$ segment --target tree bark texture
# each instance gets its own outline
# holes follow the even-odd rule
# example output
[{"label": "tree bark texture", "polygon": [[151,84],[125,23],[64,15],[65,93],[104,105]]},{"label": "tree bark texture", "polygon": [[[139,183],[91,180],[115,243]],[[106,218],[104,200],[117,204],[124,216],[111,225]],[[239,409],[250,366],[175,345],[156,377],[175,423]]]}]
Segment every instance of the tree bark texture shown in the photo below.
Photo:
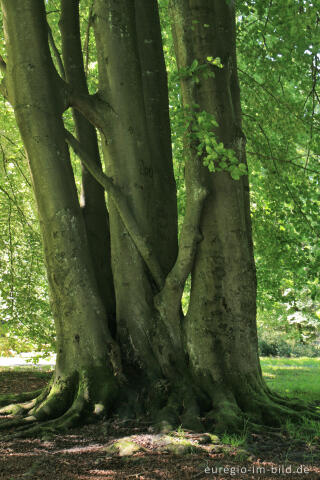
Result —
[{"label": "tree bark texture", "polygon": [[[65,81],[57,74],[50,56],[44,3],[37,0],[0,0],[4,15],[8,55],[5,77],[7,95],[13,107],[29,160],[38,208],[57,336],[57,363],[53,381],[38,397],[22,396],[27,403],[5,406],[0,413],[11,413],[17,416],[9,425],[19,425],[25,435],[46,428],[64,428],[102,413],[117,413],[126,417],[148,415],[164,430],[180,424],[198,431],[203,428],[220,431],[242,427],[245,414],[256,423],[278,424],[283,416],[299,417],[284,400],[269,391],[262,378],[258,355],[256,323],[256,281],[250,218],[248,177],[232,180],[228,171],[210,173],[199,154],[197,140],[186,132],[185,155],[186,211],[178,243],[176,190],[172,162],[167,83],[156,0],[94,0],[92,13],[99,67],[99,91],[94,95],[88,94],[81,52],[78,0],[62,0],[61,25]],[[196,60],[199,65],[206,64],[209,57],[222,59],[223,69],[209,64],[214,77],[205,75],[196,83],[192,75],[181,75],[181,96],[184,107],[197,104],[200,111],[213,115],[219,124],[214,131],[217,140],[235,151],[238,161],[245,164],[245,140],[241,125],[241,111],[235,47],[235,3],[218,0],[170,0],[170,10],[178,68],[185,72]],[[71,146],[83,164],[83,189],[86,203],[84,217],[80,208],[67,145]],[[186,317],[182,315],[181,300],[186,280],[190,272],[192,277],[190,305]],[[77,138],[64,128],[62,113],[69,107],[73,108]],[[100,131],[106,172],[101,168],[95,127]],[[109,221],[104,200],[104,189],[108,196]],[[112,273],[109,262],[109,226],[110,231]],[[114,312],[113,287],[116,307]]]},{"label": "tree bark texture", "polygon": [[[256,279],[251,230],[248,179],[246,175],[235,181],[227,171],[210,173],[197,155],[196,142],[190,139],[187,149],[186,172],[186,183],[193,182],[196,176],[209,193],[201,216],[200,229],[203,238],[197,249],[193,270],[190,303],[184,324],[186,347],[194,380],[209,396],[213,410],[208,415],[216,429],[238,424],[241,412],[246,412],[256,416],[260,422],[264,414],[262,406],[271,418],[277,409],[276,403],[271,411],[266,406],[271,404],[267,389],[262,377],[259,360],[256,324]],[[201,65],[208,64],[208,59],[220,57],[223,68],[209,67],[215,76],[202,76],[197,83],[192,76],[181,77],[182,104],[191,106],[197,104],[200,111],[208,112],[214,116],[218,124],[214,132],[217,140],[235,151],[239,162],[245,163],[245,137],[242,131],[241,118],[240,91],[237,74],[234,2],[201,0],[171,0],[170,6],[177,63],[179,69],[190,67],[195,59]]]},{"label": "tree bark texture", "polygon": [[[35,399],[27,417],[29,422],[61,416],[61,425],[71,423],[81,415],[82,408],[94,411],[96,404],[108,405],[115,397],[115,376],[121,367],[117,346],[110,335],[103,303],[100,298],[92,264],[85,226],[79,204],[62,121],[63,103],[61,99],[61,83],[53,66],[48,48],[46,19],[43,3],[33,0],[3,0],[2,7],[4,15],[6,40],[8,49],[7,78],[8,95],[15,111],[17,123],[27,152],[38,209],[43,240],[45,260],[50,288],[51,303],[57,334],[57,362],[53,381],[45,394]],[[101,378],[96,384],[93,380],[95,376]]]},{"label": "tree bark texture", "polygon": [[[97,43],[101,100],[111,105],[110,120],[105,119],[103,129],[106,170],[126,195],[129,208],[159,265],[161,271],[164,276],[170,271],[177,254],[177,219],[176,192],[172,164],[165,65],[162,52],[160,28],[156,2],[132,2],[109,0],[96,0],[93,11],[93,23]],[[154,308],[153,297],[158,287],[122,221],[111,199],[109,204],[113,270],[116,294],[118,339],[124,355],[130,364],[138,362],[148,366],[148,375],[159,375],[165,364],[170,363],[170,358],[160,351],[170,342]]]},{"label": "tree bark texture", "polygon": [[[109,220],[105,202],[105,190],[92,176],[84,166],[82,172],[82,186],[81,203],[93,265],[101,297],[109,319],[109,325],[114,335],[116,329],[115,314],[116,316],[115,297],[111,267]],[[61,13],[60,26],[62,41],[63,62],[66,80],[74,92],[87,95],[88,91],[84,69],[80,35],[79,14],[79,0],[62,0],[61,5]],[[73,116],[78,139],[81,145],[85,145],[86,150],[101,168],[97,136],[94,126],[77,110],[73,109]]]}]

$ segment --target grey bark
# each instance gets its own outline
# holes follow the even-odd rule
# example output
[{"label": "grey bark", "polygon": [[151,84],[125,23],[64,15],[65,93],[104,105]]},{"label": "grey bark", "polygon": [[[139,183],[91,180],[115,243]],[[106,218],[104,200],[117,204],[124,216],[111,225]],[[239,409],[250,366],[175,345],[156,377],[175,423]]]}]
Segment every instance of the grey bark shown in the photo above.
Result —
[{"label": "grey bark", "polygon": [[[61,84],[50,57],[44,5],[36,0],[3,0],[1,4],[4,15],[8,57],[6,76],[9,97],[15,112],[17,122],[28,157],[38,209],[50,290],[51,304],[57,332],[57,361],[52,389],[47,398],[34,412],[35,417],[41,419],[43,415],[54,416],[60,410],[62,414],[74,401],[79,403],[80,389],[84,396],[84,386],[94,371],[103,377],[104,394],[99,386],[94,393],[89,387],[86,399],[81,395],[82,401],[92,405],[99,399],[107,403],[113,401],[116,383],[116,374],[120,373],[121,363],[117,347],[108,330],[105,310],[99,294],[91,260],[84,221],[81,212],[65,137],[62,116],[63,106]],[[81,380],[81,388],[77,385]],[[110,387],[106,389],[105,382]]]},{"label": "grey bark", "polygon": [[[250,220],[248,178],[243,176],[239,181],[233,180],[228,172],[210,173],[206,167],[188,160],[186,164],[186,174],[193,182],[195,168],[201,183],[209,192],[201,218],[200,227],[203,239],[198,246],[192,276],[191,299],[184,327],[187,351],[195,380],[211,399],[215,421],[223,423],[236,423],[239,410],[249,408],[251,392],[263,390],[258,354],[256,323],[256,279],[252,243],[252,236]],[[217,141],[224,143],[225,147],[234,149],[240,162],[245,163],[245,140],[241,127],[241,111],[235,48],[235,21],[234,2],[199,0],[188,2],[181,0],[170,0],[175,48],[179,68],[189,67],[196,58],[199,65],[207,64],[207,57],[220,57],[223,69],[211,67],[214,71],[214,77],[201,77],[197,84],[191,76],[181,79],[183,105],[199,104],[200,110],[214,115],[219,125],[215,130]],[[196,144],[193,140],[187,147],[192,156],[197,159]]]},{"label": "grey bark", "polygon": [[[105,202],[104,190],[91,175],[86,168],[82,168],[82,186],[81,203],[92,260],[100,295],[108,314],[110,326],[114,334],[116,329],[115,312],[115,297],[111,267],[110,235],[108,214]],[[64,66],[67,81],[74,94],[81,94],[88,95],[88,91],[83,61],[80,33],[79,14],[79,0],[62,0],[60,26],[62,38],[62,47]],[[78,139],[95,162],[99,168],[101,164],[97,136],[94,126],[79,112],[73,109],[73,116]]]}]

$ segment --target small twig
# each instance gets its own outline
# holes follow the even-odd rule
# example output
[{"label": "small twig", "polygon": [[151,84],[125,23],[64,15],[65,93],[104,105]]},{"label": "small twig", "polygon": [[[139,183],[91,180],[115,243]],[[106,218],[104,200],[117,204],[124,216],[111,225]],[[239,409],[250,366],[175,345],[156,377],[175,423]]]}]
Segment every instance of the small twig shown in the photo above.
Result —
[{"label": "small twig", "polygon": [[21,217],[26,225],[28,225],[28,226],[33,233],[36,234],[36,233],[32,226],[28,221],[24,213],[18,204],[16,199],[11,197],[9,193],[2,187],[4,186],[0,186],[0,191],[6,195],[9,200],[9,201],[14,203]]},{"label": "small twig", "polygon": [[[286,181],[284,181],[284,183],[295,205],[297,206],[300,213],[306,221],[308,224],[311,230],[316,234],[316,233],[311,223],[306,215],[303,211],[300,204],[293,194],[291,189]],[[261,131],[267,142],[270,153],[270,156],[273,163],[275,169],[279,178],[281,178],[281,176],[275,159],[273,155],[273,151],[270,142],[269,137],[268,137],[260,123],[258,123],[259,128]]]},{"label": "small twig", "polygon": [[[282,160],[278,158],[274,158],[279,162],[282,162],[287,163],[301,169],[305,170],[305,166],[295,163],[291,160]],[[267,159],[271,157],[267,156],[269,155],[265,155],[261,153],[251,151],[247,151],[248,154]],[[320,170],[315,170],[308,167],[307,170],[313,173],[320,174]],[[296,158],[300,158],[302,157],[298,157]]]}]

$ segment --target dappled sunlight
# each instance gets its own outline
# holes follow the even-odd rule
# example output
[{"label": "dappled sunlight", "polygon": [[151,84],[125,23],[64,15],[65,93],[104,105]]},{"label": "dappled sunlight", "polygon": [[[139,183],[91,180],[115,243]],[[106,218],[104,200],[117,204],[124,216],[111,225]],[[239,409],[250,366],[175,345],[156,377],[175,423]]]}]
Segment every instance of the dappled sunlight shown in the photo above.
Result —
[{"label": "dappled sunlight", "polygon": [[286,396],[295,396],[300,397],[306,401],[315,402],[320,403],[320,358],[309,358],[305,357],[297,358],[279,358],[263,357],[261,360],[263,374],[269,387]]}]

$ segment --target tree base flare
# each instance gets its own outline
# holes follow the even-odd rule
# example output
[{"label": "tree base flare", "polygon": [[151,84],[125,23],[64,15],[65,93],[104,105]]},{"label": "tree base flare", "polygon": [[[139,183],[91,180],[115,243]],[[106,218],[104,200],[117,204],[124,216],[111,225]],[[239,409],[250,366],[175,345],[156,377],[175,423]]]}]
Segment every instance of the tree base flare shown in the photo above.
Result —
[{"label": "tree base flare", "polygon": [[[42,392],[34,392],[31,399],[31,394],[22,394],[12,398],[18,402],[27,398],[31,400],[23,403],[12,403],[1,409],[0,414],[6,418],[0,423],[0,430],[8,430],[7,438],[18,437],[40,436],[45,433],[66,431],[70,428],[94,421],[109,412],[112,407],[117,394],[118,388],[114,379],[107,375],[103,369],[101,367],[74,373],[63,379],[56,376]],[[11,431],[14,427],[14,432]]]},{"label": "tree base flare", "polygon": [[[0,429],[9,432],[6,438],[17,437],[41,436],[51,433],[63,432],[85,423],[91,423],[103,417],[135,420],[146,418],[158,433],[166,434],[179,428],[198,433],[209,432],[216,434],[228,432],[233,433],[242,432],[246,429],[252,431],[275,431],[288,420],[298,424],[303,422],[306,417],[312,420],[319,420],[319,414],[316,409],[296,400],[283,398],[263,387],[248,390],[246,395],[237,396],[221,389],[219,394],[217,387],[212,397],[206,396],[190,383],[178,383],[171,389],[168,383],[167,389],[155,397],[152,393],[148,396],[145,389],[134,388],[126,383],[121,384],[108,374],[103,367],[75,372],[64,379],[56,375],[42,391],[6,397],[16,401],[0,409],[0,413],[3,417]],[[133,397],[137,400],[132,403]]]}]

